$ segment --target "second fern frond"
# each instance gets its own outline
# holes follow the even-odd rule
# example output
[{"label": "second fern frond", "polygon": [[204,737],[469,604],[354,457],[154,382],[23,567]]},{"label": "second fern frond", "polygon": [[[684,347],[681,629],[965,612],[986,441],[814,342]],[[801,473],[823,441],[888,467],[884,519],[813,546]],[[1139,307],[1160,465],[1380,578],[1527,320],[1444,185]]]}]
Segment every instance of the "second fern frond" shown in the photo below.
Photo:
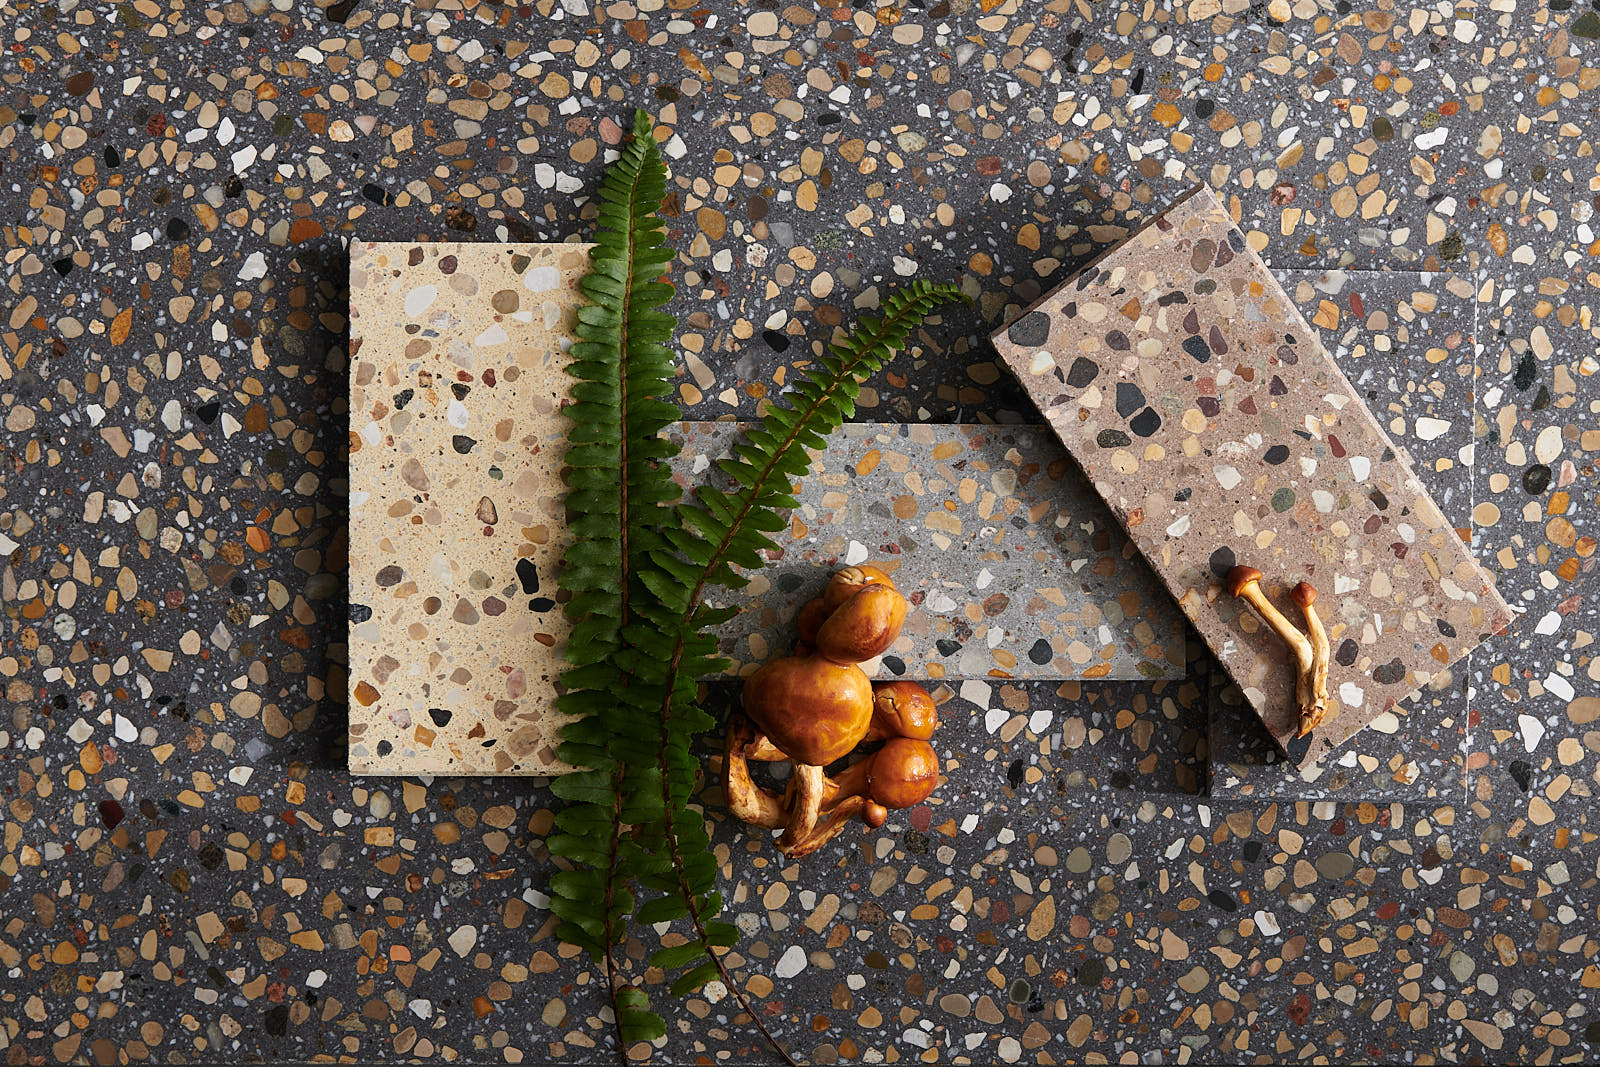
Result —
[{"label": "second fern frond", "polygon": [[916,281],[886,298],[880,316],[863,316],[858,331],[843,336],[775,403],[720,466],[732,483],[728,491],[704,485],[684,501],[666,465],[675,449],[659,432],[681,416],[668,401],[675,367],[668,347],[676,320],[661,310],[674,289],[660,277],[672,258],[657,211],[667,178],[647,116],[639,111],[630,138],[599,188],[599,227],[569,372],[574,377],[567,508],[575,540],[561,578],[572,625],[560,709],[574,716],[558,754],[579,769],[558,779],[553,789],[565,802],[549,849],[569,866],[552,881],[552,908],[562,921],[557,933],[604,963],[622,1061],[633,1043],[654,1040],[666,1031],[643,989],[618,972],[613,951],[632,923],[688,922],[688,940],[653,953],[649,963],[673,974],[672,993],[680,996],[718,978],[780,1056],[792,1063],[727,970],[721,954],[738,940],[737,928],[719,916],[718,870],[703,814],[692,803],[700,768],[690,746],[716,722],[700,705],[697,680],[725,669],[710,631],[730,614],[703,603],[708,588],[746,584],[741,571],[758,568],[794,504],[793,485],[809,471],[810,454],[851,415],[863,381],[887,362],[937,306],[961,298],[957,287]]}]

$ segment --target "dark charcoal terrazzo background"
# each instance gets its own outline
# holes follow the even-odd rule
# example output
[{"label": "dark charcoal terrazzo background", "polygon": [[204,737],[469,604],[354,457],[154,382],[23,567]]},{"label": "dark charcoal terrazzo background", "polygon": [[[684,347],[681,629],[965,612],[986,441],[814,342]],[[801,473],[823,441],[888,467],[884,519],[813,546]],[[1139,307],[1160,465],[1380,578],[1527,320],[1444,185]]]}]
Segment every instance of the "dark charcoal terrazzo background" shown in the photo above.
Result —
[{"label": "dark charcoal terrazzo background", "polygon": [[[834,8],[769,3],[308,4],[57,3],[0,10],[0,554],[0,786],[0,1055],[14,1063],[433,1058],[478,1063],[606,1060],[594,971],[553,939],[544,895],[551,795],[527,780],[352,780],[343,768],[346,239],[554,240],[588,233],[581,198],[634,105],[650,108],[668,133],[686,407],[694,417],[752,413],[789,367],[901,277],[959,278],[975,303],[942,319],[872,384],[863,419],[1035,419],[981,337],[1194,182],[1210,181],[1275,269],[1433,271],[1418,288],[1462,287],[1475,308],[1447,395],[1398,403],[1396,436],[1421,459],[1416,418],[1445,418],[1469,473],[1472,545],[1525,619],[1475,656],[1452,722],[1413,744],[1423,776],[1395,781],[1396,734],[1378,744],[1376,769],[1300,789],[1261,767],[1208,773],[1209,678],[1145,686],[972,684],[947,701],[941,740],[958,763],[937,801],[792,866],[711,814],[732,912],[746,932],[733,969],[781,1039],[810,1062],[1231,1062],[1274,1059],[1583,1062],[1600,1046],[1600,852],[1589,812],[1600,763],[1600,661],[1594,656],[1596,468],[1595,196],[1600,14],[1584,3],[1378,4],[1196,0],[1188,4],[963,2]],[[760,1051],[725,999],[687,1001],[660,1061],[747,1063]],[[1334,326],[1417,348],[1341,294]]]}]

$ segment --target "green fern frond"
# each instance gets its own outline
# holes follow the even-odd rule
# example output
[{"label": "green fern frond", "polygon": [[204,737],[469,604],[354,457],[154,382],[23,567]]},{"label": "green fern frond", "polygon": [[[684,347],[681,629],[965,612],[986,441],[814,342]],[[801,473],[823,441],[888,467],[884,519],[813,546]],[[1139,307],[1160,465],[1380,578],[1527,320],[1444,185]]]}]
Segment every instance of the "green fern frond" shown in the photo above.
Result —
[{"label": "green fern frond", "polygon": [[631,885],[650,860],[624,832],[631,821],[654,816],[660,792],[653,753],[635,749],[639,731],[614,712],[629,680],[615,668],[641,583],[634,570],[641,551],[629,538],[631,528],[650,525],[649,512],[677,499],[676,487],[658,467],[674,450],[658,433],[676,414],[661,398],[669,393],[674,363],[669,349],[674,321],[659,310],[675,292],[661,277],[673,257],[657,209],[665,193],[666,173],[646,113],[639,111],[629,140],[602,179],[591,268],[580,284],[589,302],[579,310],[568,372],[573,379],[566,507],[575,541],[564,557],[561,583],[571,595],[565,610],[573,626],[558,708],[577,717],[564,731],[558,755],[579,769],[557,779],[552,790],[567,803],[559,818],[562,831],[548,841],[552,853],[576,865],[552,881],[551,909],[561,921],[557,935],[602,959],[623,1061],[628,1045],[665,1033],[643,990],[620,983],[612,949],[625,938],[634,903]]},{"label": "green fern frond", "polygon": [[861,329],[840,338],[763,417],[721,465],[733,489],[700,488],[687,502],[665,466],[677,449],[661,432],[681,416],[669,399],[675,368],[669,346],[676,321],[661,309],[675,291],[662,277],[673,256],[657,211],[666,188],[666,170],[643,111],[597,192],[598,227],[568,371],[573,380],[567,471],[567,511],[575,542],[565,555],[562,577],[572,629],[557,707],[571,717],[557,754],[578,769],[557,779],[552,791],[565,802],[547,846],[568,865],[549,885],[558,936],[603,960],[622,1061],[630,1045],[662,1037],[666,1027],[643,989],[617,974],[613,952],[631,923],[687,922],[690,940],[652,954],[651,965],[676,974],[670,990],[680,996],[718,978],[784,1061],[793,1063],[728,973],[720,953],[738,941],[737,927],[722,919],[717,865],[702,812],[692,804],[700,767],[691,743],[717,723],[701,706],[696,679],[725,669],[710,631],[733,613],[701,602],[708,587],[745,585],[741,570],[758,568],[794,504],[794,484],[810,470],[809,453],[852,414],[863,381],[882,366],[936,307],[961,296],[955,287],[918,282],[890,295],[880,317],[863,317]]},{"label": "green fern frond", "polygon": [[[697,937],[686,945],[657,953],[650,962],[666,970],[689,966],[672,984],[674,994],[691,991],[720,976],[731,991],[736,988],[723,968],[717,949],[738,940],[735,927],[715,919],[722,904],[714,890],[718,873],[703,818],[689,808],[695,762],[689,751],[693,738],[715,723],[699,706],[695,689],[681,683],[720,672],[725,665],[694,623],[706,619],[700,601],[708,585],[741,586],[747,582],[734,567],[759,567],[763,550],[779,547],[765,534],[785,528],[783,511],[794,506],[792,481],[810,470],[809,448],[819,447],[853,412],[860,384],[898,350],[917,326],[938,306],[962,298],[958,287],[918,281],[889,296],[882,317],[865,320],[863,329],[832,344],[819,373],[804,374],[781,404],[767,408],[760,428],[752,430],[722,467],[738,487],[729,493],[707,485],[675,510],[681,556],[696,563],[665,566],[665,556],[651,557],[664,571],[658,580],[675,590],[686,589],[683,613],[671,630],[672,648],[657,686],[663,797],[661,825],[638,841],[644,850],[670,856],[672,878],[643,880],[643,884],[664,894],[642,908],[681,909],[691,921]],[[789,1057],[751,1011],[751,1018],[786,1061]]]},{"label": "green fern frond", "polygon": [[958,286],[917,281],[888,295],[880,317],[862,316],[860,328],[829,345],[829,356],[818,362],[822,371],[803,374],[787,392],[765,410],[761,428],[745,436],[747,441],[719,465],[738,487],[730,493],[705,484],[696,490],[694,500],[677,509],[687,528],[720,530],[700,582],[741,589],[747,582],[732,566],[759,567],[762,552],[780,547],[767,534],[785,529],[784,512],[794,507],[793,481],[809,472],[809,450],[824,447],[827,438],[852,416],[860,385],[898,351],[917,327],[940,305],[963,299]]}]

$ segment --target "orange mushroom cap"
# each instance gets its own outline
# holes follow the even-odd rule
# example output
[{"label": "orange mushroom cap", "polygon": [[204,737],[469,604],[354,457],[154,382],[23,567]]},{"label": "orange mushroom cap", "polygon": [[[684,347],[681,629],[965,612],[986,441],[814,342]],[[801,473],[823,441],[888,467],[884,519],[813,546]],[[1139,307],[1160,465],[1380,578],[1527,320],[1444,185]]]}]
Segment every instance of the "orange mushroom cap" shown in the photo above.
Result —
[{"label": "orange mushroom cap", "polygon": [[899,635],[907,610],[905,598],[890,585],[872,584],[859,590],[823,620],[813,643],[818,652],[829,659],[841,663],[860,663],[883,653]]},{"label": "orange mushroom cap", "polygon": [[820,656],[788,657],[771,660],[747,679],[742,696],[745,713],[776,746],[797,763],[823,766],[845,756],[864,738],[871,721],[873,695],[869,678],[856,666],[836,664]]},{"label": "orange mushroom cap", "polygon": [[869,795],[872,800],[888,808],[907,808],[922,802],[935,790],[939,779],[938,757],[928,741],[902,737],[891,740],[872,757],[867,776]]},{"label": "orange mushroom cap", "polygon": [[870,737],[874,734],[886,738],[898,736],[926,740],[931,738],[938,724],[938,711],[932,697],[924,687],[914,682],[899,680],[874,686],[874,705]]},{"label": "orange mushroom cap", "polygon": [[862,589],[872,585],[884,585],[893,590],[896,586],[886,572],[872,565],[858,565],[844,568],[833,575],[824,591],[823,598],[825,610],[830,615],[849,599]]},{"label": "orange mushroom cap", "polygon": [[1224,579],[1224,585],[1229,595],[1235,597],[1239,596],[1244,587],[1253,582],[1259,582],[1262,577],[1262,572],[1255,568],[1245,565],[1237,565],[1228,571]]}]

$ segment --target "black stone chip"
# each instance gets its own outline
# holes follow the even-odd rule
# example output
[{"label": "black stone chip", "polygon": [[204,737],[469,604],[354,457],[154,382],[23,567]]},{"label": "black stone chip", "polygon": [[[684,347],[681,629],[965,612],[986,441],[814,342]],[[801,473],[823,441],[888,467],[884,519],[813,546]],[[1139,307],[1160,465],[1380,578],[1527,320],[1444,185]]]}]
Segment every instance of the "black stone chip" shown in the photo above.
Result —
[{"label": "black stone chip", "polygon": [[1234,897],[1222,890],[1212,890],[1207,894],[1207,898],[1210,903],[1222,910],[1230,912],[1237,910],[1238,905]]},{"label": "black stone chip", "polygon": [[1078,357],[1073,363],[1066,376],[1066,384],[1071,387],[1078,388],[1086,386],[1092,382],[1099,373],[1100,367],[1092,361],[1085,357]]},{"label": "black stone chip", "polygon": [[1398,656],[1390,661],[1377,667],[1373,672],[1373,680],[1384,685],[1396,684],[1404,680],[1407,673]]},{"label": "black stone chip", "polygon": [[1515,760],[1507,768],[1508,773],[1525,794],[1531,790],[1532,775],[1532,767],[1528,762],[1521,760]]},{"label": "black stone chip", "polygon": [[1514,371],[1513,384],[1518,391],[1524,391],[1531,387],[1537,379],[1538,373],[1538,368],[1536,360],[1531,350],[1523,355]]},{"label": "black stone chip", "polygon": [[1146,407],[1129,421],[1129,427],[1138,436],[1148,438],[1160,429],[1162,420],[1153,408]]},{"label": "black stone chip", "polygon": [[1051,322],[1049,315],[1041,311],[1033,311],[1021,317],[1008,329],[1008,337],[1015,344],[1025,347],[1037,347],[1045,344],[1049,337]]}]

